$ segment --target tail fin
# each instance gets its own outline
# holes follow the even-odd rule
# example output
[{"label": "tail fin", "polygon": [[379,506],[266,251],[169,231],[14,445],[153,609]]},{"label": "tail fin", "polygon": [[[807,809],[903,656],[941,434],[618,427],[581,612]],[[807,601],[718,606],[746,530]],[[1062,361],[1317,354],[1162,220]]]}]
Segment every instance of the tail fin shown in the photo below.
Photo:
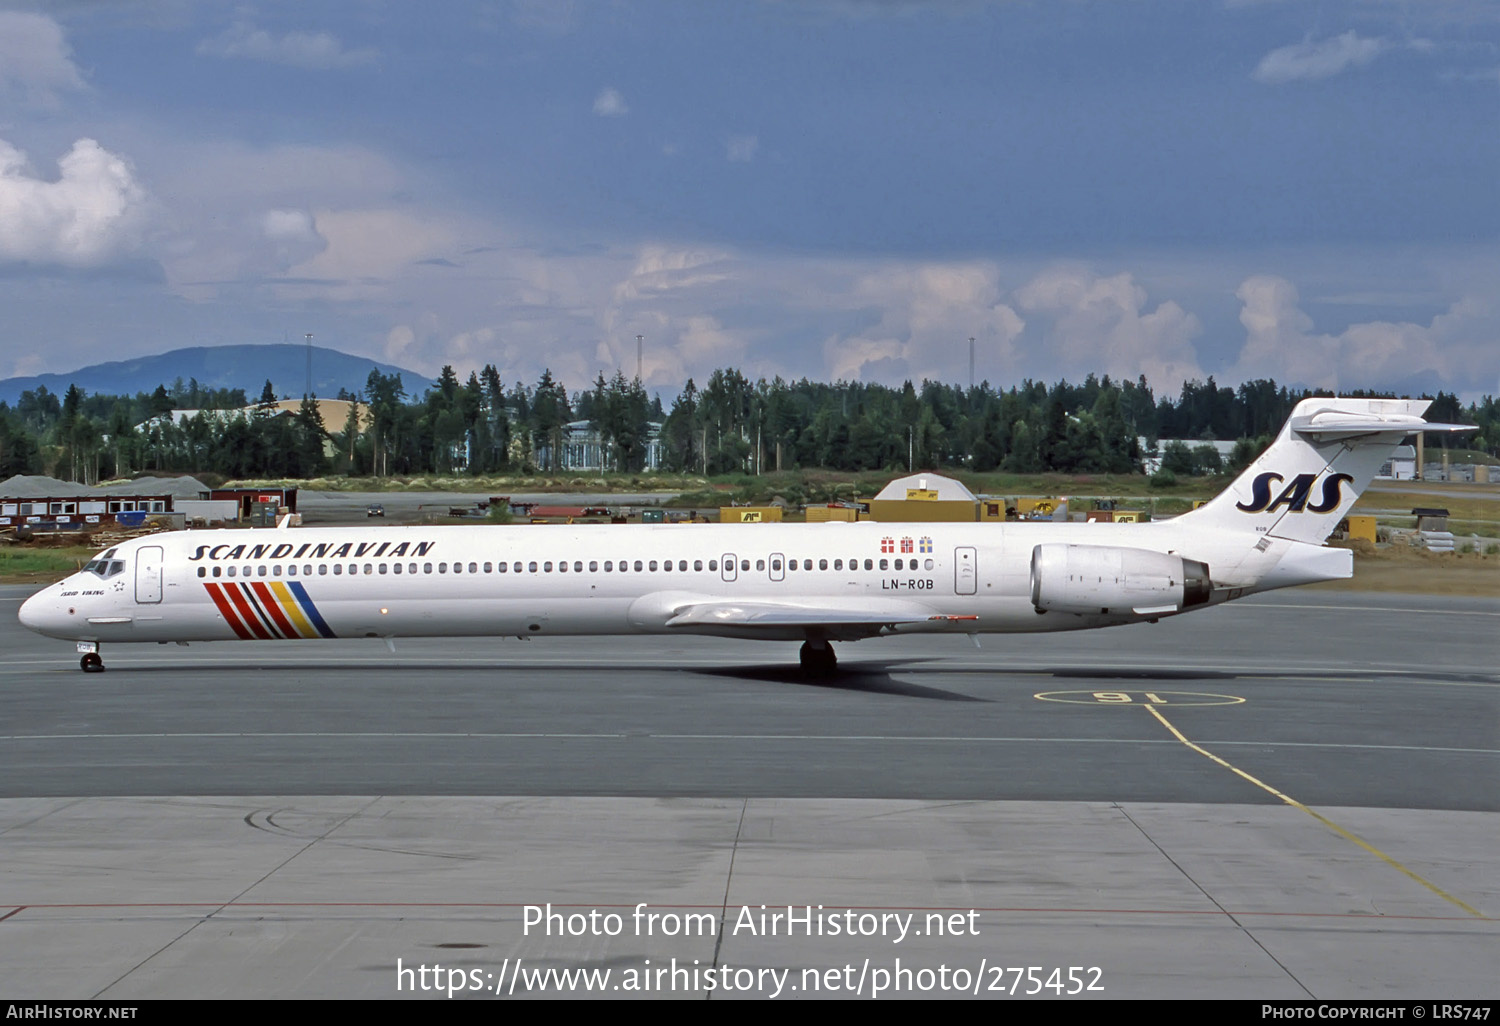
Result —
[{"label": "tail fin", "polygon": [[1429,424],[1421,418],[1432,400],[1311,398],[1300,401],[1273,443],[1222,493],[1185,517],[1195,525],[1245,531],[1300,542],[1321,544],[1345,515],[1394,449],[1405,437],[1420,431],[1474,430],[1463,425]]}]

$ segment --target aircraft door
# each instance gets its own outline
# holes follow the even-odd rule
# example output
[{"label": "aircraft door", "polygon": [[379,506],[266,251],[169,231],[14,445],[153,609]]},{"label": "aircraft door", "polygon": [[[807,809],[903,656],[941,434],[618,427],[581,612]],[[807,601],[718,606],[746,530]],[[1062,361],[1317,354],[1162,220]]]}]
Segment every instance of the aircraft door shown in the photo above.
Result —
[{"label": "aircraft door", "polygon": [[737,564],[736,555],[732,553],[724,553],[721,559],[721,569],[722,579],[726,582],[734,582],[737,578]]},{"label": "aircraft door", "polygon": [[136,600],[138,604],[148,604],[162,602],[162,578],[163,550],[162,546],[143,546],[136,550]]},{"label": "aircraft door", "polygon": [[783,554],[779,553],[774,553],[770,554],[769,569],[770,579],[774,581],[780,581],[784,579],[785,569],[785,562]]},{"label": "aircraft door", "polygon": [[972,547],[957,547],[955,551],[955,593],[961,595],[975,595],[977,588],[977,566],[976,549]]}]

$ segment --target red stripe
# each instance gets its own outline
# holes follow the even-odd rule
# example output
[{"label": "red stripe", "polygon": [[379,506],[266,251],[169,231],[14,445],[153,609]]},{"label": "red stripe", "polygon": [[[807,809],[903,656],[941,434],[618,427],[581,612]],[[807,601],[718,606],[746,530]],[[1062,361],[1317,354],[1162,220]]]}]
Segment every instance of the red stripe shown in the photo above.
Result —
[{"label": "red stripe", "polygon": [[271,617],[287,638],[299,638],[300,634],[285,616],[273,594],[265,583],[257,581],[253,585],[254,592],[261,602],[263,608],[268,611]]},{"label": "red stripe", "polygon": [[266,632],[270,639],[275,640],[279,639],[279,632],[270,617],[262,607],[253,590],[254,586],[252,582],[247,581],[239,586],[240,592],[246,602],[257,618],[258,623]]},{"label": "red stripe", "polygon": [[240,638],[248,640],[253,637],[243,625],[217,583],[206,583],[205,587],[225,620],[234,630]]},{"label": "red stripe", "polygon": [[233,584],[225,584],[225,590],[234,602],[235,606],[251,631],[258,639],[269,640],[271,635],[255,614],[247,602],[240,586]]}]

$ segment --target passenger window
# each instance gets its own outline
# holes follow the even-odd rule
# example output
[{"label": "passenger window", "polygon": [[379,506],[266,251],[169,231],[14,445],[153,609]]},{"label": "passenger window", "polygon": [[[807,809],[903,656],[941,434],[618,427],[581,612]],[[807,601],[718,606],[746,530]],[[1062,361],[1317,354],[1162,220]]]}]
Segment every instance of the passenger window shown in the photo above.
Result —
[{"label": "passenger window", "polygon": [[318,564],[318,575],[326,575],[328,572],[328,564]]},{"label": "passenger window", "polygon": [[402,574],[403,571],[402,564],[396,563],[392,565],[393,572],[398,575]]},{"label": "passenger window", "polygon": [[206,577],[206,568],[201,566],[197,568],[197,576],[201,578]]},{"label": "passenger window", "polygon": [[590,561],[589,566],[589,572],[594,573],[598,572],[599,566],[597,561]]},{"label": "passenger window", "polygon": [[351,575],[357,575],[358,571],[358,567],[357,564],[348,564],[348,573]]},{"label": "passenger window", "polygon": [[565,561],[561,561],[558,568],[560,572],[568,572],[568,563]]},{"label": "passenger window", "polygon": [[771,566],[772,571],[780,571],[782,568],[782,561],[779,559],[772,559]]},{"label": "passenger window", "polygon": [[902,559],[899,558],[895,560],[894,569],[898,570],[902,570],[904,568]]},{"label": "passenger window", "polygon": [[236,576],[236,566],[231,566],[227,568],[228,576],[232,577]]},{"label": "passenger window", "polygon": [[338,564],[334,564],[333,571],[335,575],[342,575],[342,565]]},{"label": "passenger window", "polygon": [[221,577],[221,568],[216,566],[212,570],[212,576],[216,578]]},{"label": "passenger window", "polygon": [[834,562],[834,570],[843,570],[843,559],[836,559]]},{"label": "passenger window", "polygon": [[288,576],[298,576],[298,569],[295,564],[287,566],[287,572]]},{"label": "passenger window", "polygon": [[381,575],[385,575],[388,571],[388,564],[383,563],[379,564],[378,570]]},{"label": "passenger window", "polygon": [[533,561],[528,564],[529,571],[533,573],[538,572],[538,562]]},{"label": "passenger window", "polygon": [[741,561],[741,571],[750,571],[750,562],[747,558]]},{"label": "passenger window", "polygon": [[446,562],[440,562],[438,565],[438,573],[443,574],[447,572],[447,566]]},{"label": "passenger window", "polygon": [[463,574],[463,564],[456,562],[453,566],[453,572],[456,574]]},{"label": "passenger window", "polygon": [[272,567],[272,575],[276,577],[282,576],[282,568],[279,564]]},{"label": "passenger window", "polygon": [[824,559],[819,559],[819,570],[824,570],[825,572],[828,568],[828,560]]},{"label": "passenger window", "polygon": [[652,559],[649,563],[649,570],[653,572],[657,571],[658,567],[658,561]]},{"label": "passenger window", "polygon": [[363,570],[364,574],[368,575],[373,573],[373,564],[365,564]]},{"label": "passenger window", "polygon": [[492,572],[492,564],[489,562],[485,562],[483,565],[483,572],[487,574]]},{"label": "passenger window", "polygon": [[867,557],[864,562],[864,569],[868,571],[874,569],[873,560]]},{"label": "passenger window", "polygon": [[[643,569],[643,562],[637,559],[634,563],[634,570],[637,572],[641,572]],[[653,564],[653,570],[654,568],[654,562]]]},{"label": "passenger window", "polygon": [[[514,573],[521,573],[523,569],[523,565],[519,562],[514,562],[512,569]],[[531,569],[535,572],[535,564],[532,564]]]},{"label": "passenger window", "polygon": [[712,572],[717,572],[718,568],[718,560],[710,560],[708,566],[709,570]]},{"label": "passenger window", "polygon": [[580,561],[574,561],[573,567],[574,573],[579,573],[583,572],[583,563]]},{"label": "passenger window", "polygon": [[888,560],[883,558],[879,562],[879,569],[883,571],[888,569]]},{"label": "passenger window", "polygon": [[681,572],[686,572],[688,567],[686,560],[680,560],[678,564],[678,570]]},{"label": "passenger window", "polygon": [[501,562],[497,564],[497,572],[502,573],[508,573],[508,564]]},{"label": "passenger window", "polygon": [[408,565],[408,573],[412,574],[416,574],[418,571],[418,566],[415,562]]},{"label": "passenger window", "polygon": [[934,566],[934,562],[931,558],[927,558],[924,562],[925,569],[929,571],[933,570]]},{"label": "passenger window", "polygon": [[673,568],[673,564],[671,560],[666,560],[663,565],[663,570],[666,572],[671,572]]},{"label": "passenger window", "polygon": [[700,560],[694,560],[693,570],[702,572],[703,568],[703,562]]},{"label": "passenger window", "polygon": [[433,564],[429,563],[423,563],[423,572],[426,574],[431,574],[433,571]]},{"label": "passenger window", "polygon": [[604,561],[603,568],[605,572],[613,572],[613,561]]},{"label": "passenger window", "polygon": [[[756,562],[756,567],[755,567],[757,571],[763,571],[765,568],[765,559],[757,559]],[[748,569],[747,565],[744,569]]]},{"label": "passenger window", "polygon": [[553,566],[552,561],[545,561],[543,564],[543,571],[547,573],[552,572]]}]

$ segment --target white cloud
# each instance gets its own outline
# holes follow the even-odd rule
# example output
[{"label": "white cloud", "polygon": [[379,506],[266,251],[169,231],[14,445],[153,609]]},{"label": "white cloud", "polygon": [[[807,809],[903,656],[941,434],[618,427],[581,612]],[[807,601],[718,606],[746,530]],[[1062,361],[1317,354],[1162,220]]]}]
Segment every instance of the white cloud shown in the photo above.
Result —
[{"label": "white cloud", "polygon": [[728,253],[721,251],[682,249],[647,243],[641,249],[627,277],[618,283],[612,291],[615,304],[626,304],[648,297],[655,297],[724,281],[730,278],[726,266],[733,259]]},{"label": "white cloud", "polygon": [[59,162],[60,179],[48,182],[27,174],[25,154],[0,139],[0,260],[85,267],[102,265],[137,244],[147,195],[137,183],[129,161],[102,148],[94,139],[79,139]]},{"label": "white cloud", "polygon": [[1255,80],[1269,84],[1281,84],[1294,81],[1324,79],[1352,68],[1367,65],[1390,46],[1382,39],[1360,37],[1353,30],[1320,42],[1307,41],[1273,50],[1264,57],[1251,75]]},{"label": "white cloud", "polygon": [[605,87],[598,95],[593,104],[593,114],[605,117],[615,117],[622,116],[628,113],[629,109],[621,93],[613,87]]},{"label": "white cloud", "polygon": [[989,263],[890,264],[865,270],[853,281],[847,296],[833,299],[878,314],[877,322],[859,332],[830,336],[822,344],[826,372],[835,379],[897,381],[907,378],[968,382],[968,337],[976,337],[976,379],[995,381],[1015,375],[1022,360],[1016,344],[1027,324],[1002,298],[998,270]]},{"label": "white cloud", "polygon": [[72,58],[61,27],[45,15],[11,11],[0,11],[0,89],[18,93],[30,102],[48,106],[57,103],[57,93],[85,89],[85,83]]},{"label": "white cloud", "polygon": [[759,145],[758,137],[751,135],[736,135],[730,137],[726,143],[726,157],[731,162],[749,162],[753,160],[757,153]]},{"label": "white cloud", "polygon": [[1133,380],[1143,373],[1156,388],[1175,388],[1180,382],[1204,377],[1193,340],[1203,330],[1197,317],[1169,299],[1147,313],[1145,291],[1128,272],[1102,278],[1081,267],[1061,266],[1043,271],[1015,292],[1020,310],[1046,321],[1040,328],[1040,344],[1050,365],[1074,376],[1092,372]]},{"label": "white cloud", "polygon": [[289,288],[298,294],[311,289],[324,298],[347,300],[383,295],[389,280],[421,259],[437,256],[453,246],[455,233],[437,217],[390,209],[318,211],[313,217],[313,228],[327,243],[326,248],[310,259],[287,270],[289,278],[327,282],[326,286],[299,281]]},{"label": "white cloud", "polygon": [[386,158],[360,147],[282,146],[259,148],[236,143],[214,142],[173,146],[155,154],[152,179],[156,191],[171,201],[158,252],[172,290],[193,301],[225,300],[230,289],[284,275],[323,251],[329,243],[317,230],[313,210],[377,209],[391,203],[391,197],[409,184],[404,174]]},{"label": "white cloud", "polygon": [[1404,382],[1414,382],[1419,389],[1439,385],[1471,397],[1492,388],[1500,374],[1500,324],[1491,303],[1471,296],[1459,298],[1426,325],[1409,322],[1374,321],[1352,324],[1338,334],[1313,333],[1313,320],[1300,309],[1297,288],[1287,280],[1270,274],[1248,277],[1235,292],[1243,304],[1240,319],[1248,334],[1233,373],[1238,380],[1269,377],[1290,385],[1333,388],[1398,387]]},{"label": "white cloud", "polygon": [[379,53],[370,47],[347,51],[335,35],[325,32],[291,32],[278,37],[245,21],[238,21],[218,36],[201,41],[197,48],[198,54],[227,58],[240,58],[265,61],[314,70],[339,69],[374,63]]}]

